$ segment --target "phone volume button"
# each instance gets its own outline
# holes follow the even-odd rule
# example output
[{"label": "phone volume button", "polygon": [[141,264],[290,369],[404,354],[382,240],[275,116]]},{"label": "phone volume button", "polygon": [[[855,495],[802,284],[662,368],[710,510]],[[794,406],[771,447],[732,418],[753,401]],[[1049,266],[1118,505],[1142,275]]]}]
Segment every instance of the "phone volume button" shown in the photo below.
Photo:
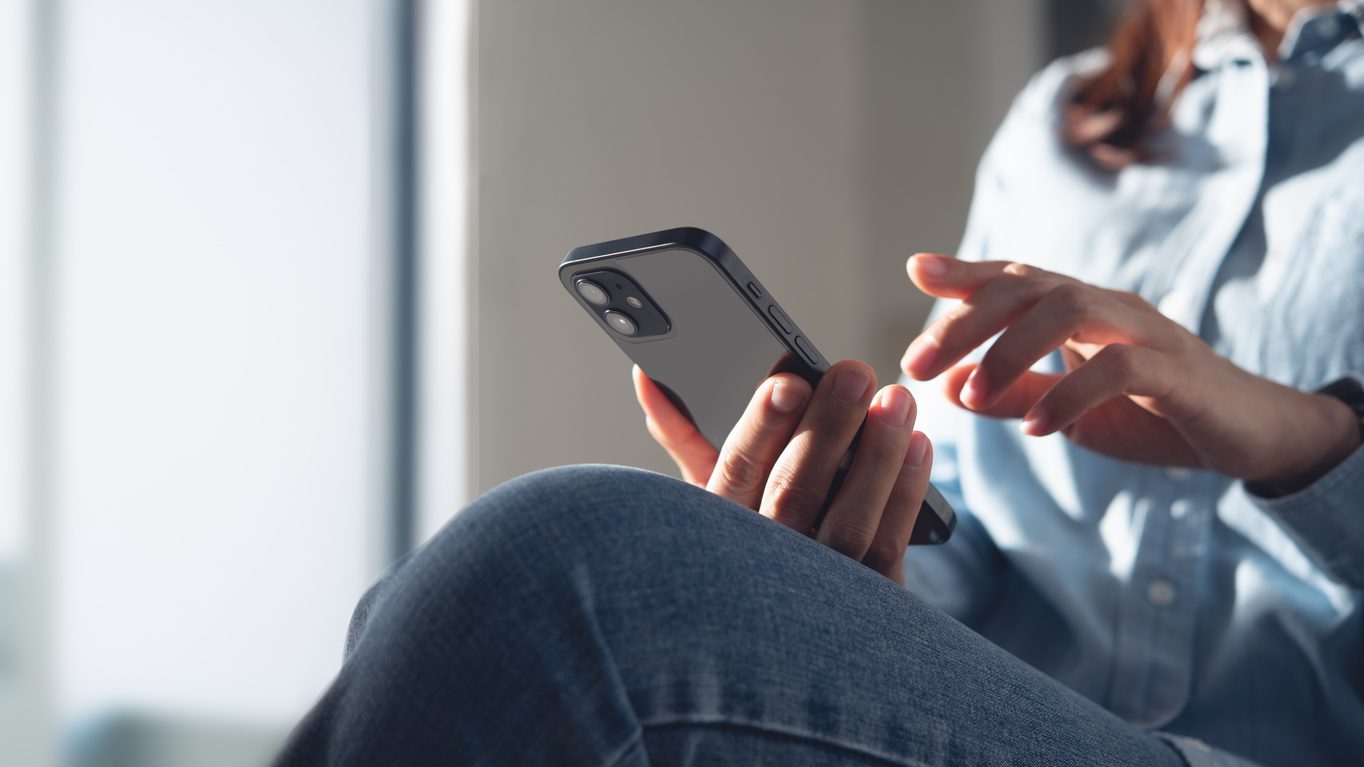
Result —
[{"label": "phone volume button", "polygon": [[772,320],[784,334],[790,335],[791,331],[791,323],[787,317],[774,305],[769,305],[768,309],[768,313]]},{"label": "phone volume button", "polygon": [[762,299],[762,293],[755,282],[747,282],[747,291],[756,299]]},{"label": "phone volume button", "polygon": [[793,342],[796,347],[809,364],[814,367],[819,368],[821,364],[819,356],[814,350],[811,344],[803,336],[796,336]]}]

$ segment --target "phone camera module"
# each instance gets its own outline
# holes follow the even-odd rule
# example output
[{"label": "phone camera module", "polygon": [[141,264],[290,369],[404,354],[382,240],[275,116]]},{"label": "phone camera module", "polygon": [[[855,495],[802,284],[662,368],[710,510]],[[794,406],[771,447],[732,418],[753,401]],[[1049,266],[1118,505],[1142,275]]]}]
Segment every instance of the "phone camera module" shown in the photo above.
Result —
[{"label": "phone camera module", "polygon": [[619,342],[642,342],[663,338],[671,333],[671,325],[667,317],[641,284],[631,275],[613,268],[599,268],[595,270],[576,272],[566,276],[564,284],[581,308],[585,309],[596,317],[596,321],[605,325],[608,332]]},{"label": "phone camera module", "polygon": [[638,332],[638,328],[635,322],[627,315],[621,312],[613,310],[608,310],[603,315],[606,322],[616,332],[626,336],[633,336]]},{"label": "phone camera module", "polygon": [[575,286],[578,293],[587,301],[595,306],[604,307],[610,303],[610,298],[606,291],[599,285],[591,281],[583,279],[577,281]]}]

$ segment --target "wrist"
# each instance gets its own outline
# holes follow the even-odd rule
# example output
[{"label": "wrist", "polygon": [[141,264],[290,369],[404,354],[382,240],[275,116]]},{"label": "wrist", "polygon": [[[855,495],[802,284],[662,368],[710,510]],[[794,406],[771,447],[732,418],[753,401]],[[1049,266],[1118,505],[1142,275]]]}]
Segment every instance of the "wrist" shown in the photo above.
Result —
[{"label": "wrist", "polygon": [[1361,444],[1361,430],[1360,417],[1353,409],[1338,398],[1324,394],[1301,393],[1305,407],[1300,412],[1302,417],[1293,421],[1293,429],[1302,437],[1297,442],[1304,448],[1280,469],[1267,476],[1247,479],[1247,484],[1254,493],[1266,497],[1276,497],[1291,494],[1307,487],[1328,473],[1358,449]]}]

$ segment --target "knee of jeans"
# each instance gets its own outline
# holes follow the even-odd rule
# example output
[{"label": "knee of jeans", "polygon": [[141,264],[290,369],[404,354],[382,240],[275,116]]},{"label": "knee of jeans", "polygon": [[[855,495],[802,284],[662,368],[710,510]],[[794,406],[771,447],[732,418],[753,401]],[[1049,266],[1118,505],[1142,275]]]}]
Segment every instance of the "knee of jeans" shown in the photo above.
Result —
[{"label": "knee of jeans", "polygon": [[563,536],[585,534],[604,525],[619,530],[631,527],[649,528],[649,516],[679,502],[693,488],[671,477],[634,468],[604,465],[581,465],[554,468],[535,472],[504,483],[473,503],[461,513],[473,515],[491,509],[506,524],[516,527],[527,525],[551,529]]},{"label": "knee of jeans", "polygon": [[365,591],[353,609],[347,629],[343,650],[343,657],[349,657],[353,652],[368,623],[370,617],[375,607],[382,599],[400,572],[415,552],[409,552],[389,566]]},{"label": "knee of jeans", "polygon": [[430,622],[430,604],[446,603],[449,595],[470,589],[500,604],[517,604],[525,593],[571,593],[557,588],[545,589],[544,584],[564,584],[571,569],[577,579],[586,576],[591,564],[620,553],[612,548],[623,544],[636,551],[630,562],[656,561],[672,543],[661,517],[677,515],[679,506],[688,503],[688,494],[706,492],[660,474],[629,468],[592,465],[545,470],[514,479],[488,492],[458,513],[430,541],[392,566],[364,595],[354,611],[344,650],[348,658],[364,640],[373,622],[384,625],[411,615]]},{"label": "knee of jeans", "polygon": [[613,540],[630,539],[646,546],[651,535],[656,535],[660,515],[677,514],[676,507],[687,502],[687,494],[705,492],[667,476],[637,469],[599,464],[555,468],[531,473],[498,486],[460,511],[427,547],[459,546],[462,550],[489,548],[505,550],[512,541],[518,553],[535,562],[550,552],[535,550],[539,547],[575,551],[584,556],[600,545],[607,530]]}]

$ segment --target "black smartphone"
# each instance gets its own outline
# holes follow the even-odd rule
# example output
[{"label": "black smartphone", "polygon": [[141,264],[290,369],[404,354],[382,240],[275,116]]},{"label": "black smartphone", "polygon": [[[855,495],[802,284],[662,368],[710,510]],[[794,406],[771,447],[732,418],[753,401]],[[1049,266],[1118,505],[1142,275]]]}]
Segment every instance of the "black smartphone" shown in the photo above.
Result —
[{"label": "black smartphone", "polygon": [[[560,280],[566,290],[628,356],[655,382],[715,447],[721,446],[761,382],[777,372],[792,372],[815,384],[830,365],[772,296],[723,241],[706,231],[688,226],[573,248],[558,268]],[[956,514],[931,485],[912,532],[910,544],[935,544],[947,541],[956,525]]]}]

